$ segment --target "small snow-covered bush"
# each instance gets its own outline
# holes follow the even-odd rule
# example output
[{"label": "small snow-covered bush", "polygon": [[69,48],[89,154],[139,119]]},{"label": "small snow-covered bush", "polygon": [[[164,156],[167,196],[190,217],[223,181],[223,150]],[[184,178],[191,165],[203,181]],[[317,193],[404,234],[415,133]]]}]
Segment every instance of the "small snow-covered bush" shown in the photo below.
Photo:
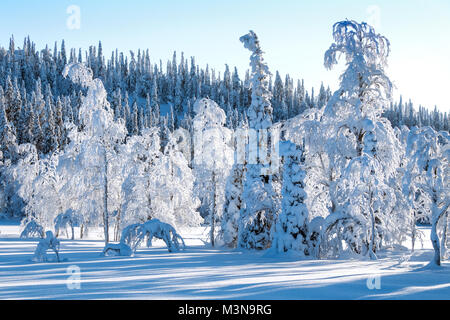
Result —
[{"label": "small snow-covered bush", "polygon": [[60,261],[59,257],[60,241],[54,236],[52,231],[48,231],[46,232],[46,236],[45,238],[40,240],[37,246],[32,260],[35,262],[47,262],[48,260],[47,254],[47,250],[51,249],[55,252],[58,263]]},{"label": "small snow-covered bush", "polygon": [[20,235],[20,238],[44,238],[44,228],[35,220],[33,219],[27,222],[23,220],[22,224],[24,226],[23,230]]},{"label": "small snow-covered bush", "polygon": [[121,242],[119,243],[108,243],[105,247],[103,251],[103,255],[106,256],[130,256],[134,255],[134,251],[126,244]]}]

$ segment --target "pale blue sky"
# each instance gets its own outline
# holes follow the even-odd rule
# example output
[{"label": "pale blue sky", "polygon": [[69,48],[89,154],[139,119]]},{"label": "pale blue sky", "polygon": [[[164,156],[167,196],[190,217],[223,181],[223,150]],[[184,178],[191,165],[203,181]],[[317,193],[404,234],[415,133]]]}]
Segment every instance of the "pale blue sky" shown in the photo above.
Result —
[{"label": "pale blue sky", "polygon": [[[48,44],[52,48],[55,41],[66,40],[66,46],[85,49],[101,40],[106,56],[115,48],[124,51],[149,48],[153,62],[170,59],[174,50],[184,51],[186,57],[195,56],[201,67],[207,64],[223,72],[225,62],[238,68],[241,75],[248,66],[249,53],[239,42],[239,37],[250,29],[254,30],[260,38],[271,71],[279,70],[283,76],[288,73],[294,78],[304,78],[307,87],[319,87],[322,80],[335,90],[340,69],[327,72],[323,66],[323,54],[332,42],[331,33],[333,23],[346,18],[367,21],[375,25],[377,31],[388,37],[392,45],[388,72],[397,87],[396,93],[402,92],[405,97],[431,108],[436,104],[443,111],[450,111],[450,104],[447,93],[450,86],[450,0],[370,1],[299,1],[238,0],[217,1],[211,0],[117,1],[95,0],[48,1],[1,0],[0,9],[0,45],[7,47],[10,35],[14,34],[17,45],[21,46],[24,36],[29,35],[39,49]],[[71,31],[66,24],[69,15],[66,11],[71,4],[81,8],[81,29]]]}]

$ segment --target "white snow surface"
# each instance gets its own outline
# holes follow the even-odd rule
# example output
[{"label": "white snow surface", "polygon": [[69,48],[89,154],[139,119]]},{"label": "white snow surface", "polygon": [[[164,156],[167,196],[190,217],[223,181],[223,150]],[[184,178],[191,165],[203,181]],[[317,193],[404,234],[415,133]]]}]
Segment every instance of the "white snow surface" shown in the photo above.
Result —
[{"label": "white snow surface", "polygon": [[[188,249],[170,254],[162,241],[155,241],[151,248],[139,248],[134,257],[105,257],[101,255],[104,243],[100,238],[102,230],[90,233],[90,238],[86,240],[69,240],[61,237],[60,256],[63,262],[56,263],[52,252],[48,254],[50,262],[37,264],[31,260],[38,240],[19,239],[19,225],[11,222],[0,222],[0,299],[240,299],[266,299],[270,300],[285,299],[450,299],[450,262],[446,260],[441,268],[431,270],[424,268],[431,259],[433,253],[429,239],[429,227],[420,227],[425,233],[423,247],[419,245],[414,254],[404,247],[383,251],[377,261],[348,258],[344,260],[304,260],[289,254],[273,254],[269,251],[256,252],[212,248],[202,242],[207,238],[208,230],[204,228],[178,229],[186,242]],[[67,282],[71,274],[67,272],[69,266],[78,266],[81,272],[80,289],[69,289]],[[375,276],[380,276],[380,288],[369,289],[366,282],[376,283]]]}]

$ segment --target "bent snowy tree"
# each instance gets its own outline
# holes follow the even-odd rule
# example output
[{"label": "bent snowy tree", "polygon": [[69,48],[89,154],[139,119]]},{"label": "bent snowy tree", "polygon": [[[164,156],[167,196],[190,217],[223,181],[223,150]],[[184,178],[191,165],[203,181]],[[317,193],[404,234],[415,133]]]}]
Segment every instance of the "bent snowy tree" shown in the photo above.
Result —
[{"label": "bent snowy tree", "polygon": [[24,228],[20,235],[20,238],[44,238],[44,228],[35,220],[33,219],[28,222],[25,223],[25,227]]},{"label": "bent snowy tree", "polygon": [[46,232],[46,236],[45,238],[40,240],[37,246],[32,260],[35,262],[48,262],[47,251],[49,250],[53,250],[56,256],[56,261],[58,262],[60,261],[59,254],[60,245],[60,241],[54,236],[52,231],[48,231]]},{"label": "bent snowy tree", "polygon": [[120,242],[116,244],[110,243],[106,245],[102,253],[107,256],[112,255],[129,256],[133,256],[140,245],[147,238],[147,247],[151,247],[153,238],[162,239],[165,243],[169,252],[179,251],[181,248],[185,248],[185,244],[183,239],[170,224],[164,223],[157,219],[152,219],[142,224],[133,224],[128,226],[123,230]]}]

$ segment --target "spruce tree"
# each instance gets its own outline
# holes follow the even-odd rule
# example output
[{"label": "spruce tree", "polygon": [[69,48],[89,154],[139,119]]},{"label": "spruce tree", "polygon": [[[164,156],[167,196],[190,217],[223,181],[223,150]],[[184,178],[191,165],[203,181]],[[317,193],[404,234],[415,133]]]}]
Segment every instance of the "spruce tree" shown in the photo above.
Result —
[{"label": "spruce tree", "polygon": [[[252,69],[251,79],[252,83],[252,95],[251,104],[248,110],[249,127],[254,132],[254,141],[250,140],[248,146],[249,159],[247,164],[243,195],[246,200],[241,212],[239,227],[239,247],[253,249],[266,249],[271,246],[273,226],[278,212],[277,196],[272,184],[274,176],[270,173],[267,167],[270,163],[263,153],[268,151],[265,147],[269,141],[274,141],[275,137],[270,136],[270,128],[272,124],[272,117],[271,94],[268,89],[269,73],[268,67],[263,59],[258,37],[252,30],[246,35],[239,38],[246,48],[252,52],[250,65]],[[249,156],[258,155],[255,159]]]},{"label": "spruce tree", "polygon": [[282,206],[282,210],[276,222],[273,246],[280,252],[285,252],[293,249],[303,255],[310,255],[307,238],[308,230],[308,210],[305,202],[306,198],[305,186],[304,181],[306,174],[301,165],[304,162],[301,147],[289,141],[282,141],[280,148],[280,152],[283,158]]},{"label": "spruce tree", "polygon": [[0,151],[3,155],[3,159],[12,159],[14,155],[15,151],[16,143],[15,130],[13,125],[8,121],[5,106],[5,100],[2,88],[0,86]]}]

